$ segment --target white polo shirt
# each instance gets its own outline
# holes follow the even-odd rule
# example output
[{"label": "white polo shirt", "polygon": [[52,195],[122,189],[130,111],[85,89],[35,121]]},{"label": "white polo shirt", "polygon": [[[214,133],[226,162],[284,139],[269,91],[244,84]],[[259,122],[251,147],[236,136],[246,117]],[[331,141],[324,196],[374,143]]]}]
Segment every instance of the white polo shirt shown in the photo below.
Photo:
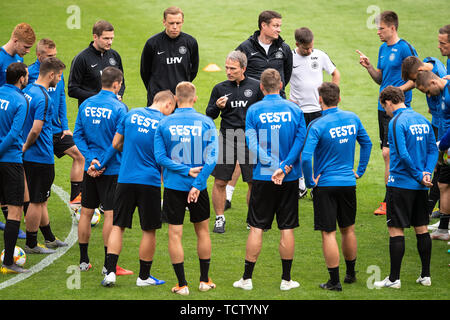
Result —
[{"label": "white polo shirt", "polygon": [[319,103],[318,87],[323,83],[323,69],[330,75],[335,71],[336,67],[326,53],[318,49],[313,49],[312,53],[308,56],[303,56],[297,53],[296,50],[293,50],[293,66],[292,75],[290,81],[290,99],[299,104],[303,112],[307,113],[322,111]]}]

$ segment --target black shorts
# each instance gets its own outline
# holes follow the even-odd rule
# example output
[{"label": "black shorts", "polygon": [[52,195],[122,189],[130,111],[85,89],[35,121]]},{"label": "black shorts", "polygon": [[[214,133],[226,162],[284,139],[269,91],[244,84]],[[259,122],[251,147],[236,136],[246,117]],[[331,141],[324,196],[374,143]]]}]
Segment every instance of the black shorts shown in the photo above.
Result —
[{"label": "black shorts", "polygon": [[190,214],[190,222],[195,223],[201,222],[210,218],[210,203],[207,189],[200,191],[200,194],[196,203],[188,203],[187,200],[189,192],[185,191],[181,191],[165,188],[164,187],[163,200],[163,210],[167,215],[168,223],[174,225],[182,225],[184,222],[186,207],[188,207]]},{"label": "black shorts", "polygon": [[[221,129],[221,133],[219,136],[219,159],[212,173],[215,178],[226,181],[230,181],[238,161],[241,169],[242,178],[244,182],[252,182],[253,166],[251,163],[249,150],[245,141],[245,131],[242,129],[226,129],[226,131]],[[232,134],[233,131],[236,134]]]},{"label": "black shorts", "polygon": [[153,186],[138,184],[118,183],[116,188],[114,200],[114,214],[113,225],[123,228],[132,228],[132,220],[135,209],[138,207],[141,229],[147,231],[161,228],[161,188]]},{"label": "black shorts", "polygon": [[63,157],[65,154],[64,152],[69,149],[75,145],[73,138],[71,135],[65,135],[61,140],[62,133],[63,132],[56,134],[53,135],[53,141],[54,155],[58,157],[59,158]]},{"label": "black shorts", "polygon": [[321,111],[316,111],[318,112],[302,113],[304,114],[304,118],[306,126],[306,128],[309,124],[311,122],[317,118],[321,117],[322,113]]},{"label": "black shorts", "polygon": [[405,228],[422,226],[429,225],[429,217],[427,208],[428,194],[428,190],[413,190],[387,186],[386,199],[386,211],[387,227]]},{"label": "black shorts", "polygon": [[445,165],[440,165],[440,169],[438,178],[438,182],[444,184],[450,184],[450,165],[443,164]]},{"label": "black shorts", "polygon": [[88,175],[87,172],[84,172],[82,187],[82,201],[81,203],[82,207],[89,209],[94,209],[98,207],[102,204],[104,211],[114,210],[114,199],[115,191],[117,184],[118,175],[101,175],[96,178],[94,178]]},{"label": "black shorts", "polygon": [[378,118],[379,130],[380,148],[383,149],[384,147],[389,148],[388,135],[389,123],[391,119],[391,117],[384,111],[382,111],[378,110]]},{"label": "black shorts", "polygon": [[276,214],[277,225],[280,230],[287,229],[293,229],[299,226],[298,209],[298,178],[294,181],[285,182],[280,185],[275,184],[271,181],[254,180],[250,197],[247,221],[250,226],[261,229],[271,229],[272,223]]},{"label": "black shorts", "polygon": [[43,203],[47,201],[51,194],[51,187],[53,183],[55,176],[54,164],[44,164],[32,162],[24,161],[23,164],[26,177],[27,181],[28,190],[30,199],[30,203]]},{"label": "black shorts", "polygon": [[23,164],[19,163],[10,163],[0,162],[0,203],[4,205],[22,206],[24,202],[24,192],[25,188],[24,179],[24,169]]},{"label": "black shorts", "polygon": [[339,228],[345,228],[355,224],[356,211],[357,207],[356,194],[356,186],[325,186],[323,187],[316,187],[312,190],[313,196],[314,220],[314,229],[327,232],[331,232],[336,231],[336,221],[337,221]]}]

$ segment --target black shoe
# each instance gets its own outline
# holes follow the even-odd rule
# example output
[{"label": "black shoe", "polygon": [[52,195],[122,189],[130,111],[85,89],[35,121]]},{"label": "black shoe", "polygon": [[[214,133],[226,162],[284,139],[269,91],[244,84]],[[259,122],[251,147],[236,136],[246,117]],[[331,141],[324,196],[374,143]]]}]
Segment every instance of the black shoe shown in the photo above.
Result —
[{"label": "black shoe", "polygon": [[231,201],[227,200],[226,199],[225,208],[224,206],[224,211],[225,211],[231,208]]},{"label": "black shoe", "polygon": [[353,283],[357,281],[356,276],[357,275],[350,276],[352,275],[346,274],[344,281],[344,283],[349,284]]},{"label": "black shoe", "polygon": [[299,194],[298,198],[300,199],[304,198],[307,194],[307,190],[306,188],[304,189],[299,189]]},{"label": "black shoe", "polygon": [[213,232],[216,233],[224,233],[225,231],[225,223],[226,223],[224,219],[222,218],[216,218],[214,227]]},{"label": "black shoe", "polygon": [[342,291],[342,287],[340,282],[334,285],[330,283],[332,282],[330,280],[326,283],[320,284],[319,287],[326,290],[335,291]]}]

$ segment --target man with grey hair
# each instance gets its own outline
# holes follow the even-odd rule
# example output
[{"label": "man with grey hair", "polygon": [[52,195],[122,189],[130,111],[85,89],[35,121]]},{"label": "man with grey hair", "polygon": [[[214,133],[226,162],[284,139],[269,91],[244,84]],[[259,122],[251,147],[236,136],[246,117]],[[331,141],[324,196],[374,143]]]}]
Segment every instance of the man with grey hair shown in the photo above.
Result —
[{"label": "man with grey hair", "polygon": [[225,223],[224,210],[226,199],[226,190],[227,182],[231,180],[237,161],[242,171],[243,180],[248,186],[247,202],[250,194],[252,178],[252,165],[250,162],[248,148],[245,141],[245,122],[247,109],[254,103],[262,99],[263,95],[259,87],[259,81],[253,79],[245,76],[247,64],[247,58],[245,54],[240,51],[232,51],[226,58],[225,66],[227,78],[228,79],[214,86],[205,114],[215,120],[220,114],[221,118],[219,142],[219,160],[212,174],[215,178],[212,194],[212,200],[216,216],[215,226],[213,232],[220,233],[225,233]]}]

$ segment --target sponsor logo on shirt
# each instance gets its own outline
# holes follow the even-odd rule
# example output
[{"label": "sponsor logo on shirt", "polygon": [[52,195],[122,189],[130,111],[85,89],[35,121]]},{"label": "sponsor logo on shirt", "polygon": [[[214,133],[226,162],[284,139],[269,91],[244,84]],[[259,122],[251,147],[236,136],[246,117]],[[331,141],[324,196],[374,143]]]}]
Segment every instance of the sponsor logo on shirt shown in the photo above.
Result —
[{"label": "sponsor logo on shirt", "polygon": [[170,127],[169,125],[169,130],[172,136],[201,136],[202,134],[202,128],[201,126],[189,125],[171,125]]},{"label": "sponsor logo on shirt", "polygon": [[[142,126],[146,128],[147,128],[151,126],[152,129],[157,129],[157,128],[159,121],[151,118],[136,114],[133,114],[130,121],[131,121],[131,123],[139,125],[137,126]],[[141,130],[143,128],[139,128],[138,131],[141,132],[148,133],[148,130],[145,131]]]},{"label": "sponsor logo on shirt", "polygon": [[166,51],[160,51],[162,52],[158,51],[157,54],[160,55],[164,53]]},{"label": "sponsor logo on shirt", "polygon": [[336,127],[330,129],[329,131],[331,138],[342,137],[344,137],[356,134],[356,126],[354,125],[348,125],[344,126]]},{"label": "sponsor logo on shirt", "polygon": [[272,123],[287,122],[291,122],[291,112],[269,112],[265,113],[261,113],[259,116],[261,123]]},{"label": "sponsor logo on shirt", "polygon": [[166,58],[167,65],[168,64],[174,64],[181,63],[182,59],[182,57],[168,57],[170,58]]},{"label": "sponsor logo on shirt", "polygon": [[240,107],[245,108],[248,102],[249,101],[244,101],[241,100],[237,101],[231,101],[231,107],[234,108],[238,108]]},{"label": "sponsor logo on shirt", "polygon": [[92,68],[95,68],[98,64],[99,63],[91,65]]}]

